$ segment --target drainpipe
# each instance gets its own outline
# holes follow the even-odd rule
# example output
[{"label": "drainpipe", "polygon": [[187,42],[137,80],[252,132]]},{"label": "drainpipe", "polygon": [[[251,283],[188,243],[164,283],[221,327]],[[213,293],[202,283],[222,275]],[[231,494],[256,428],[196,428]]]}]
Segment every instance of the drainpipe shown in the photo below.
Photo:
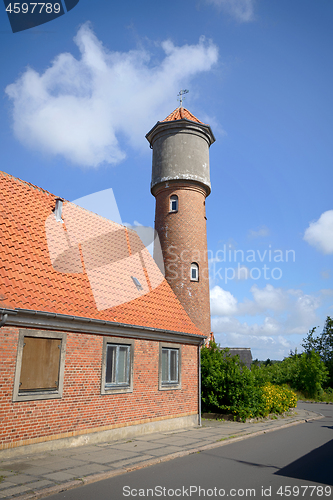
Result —
[{"label": "drainpipe", "polygon": [[6,322],[8,318],[8,314],[3,314],[1,315],[0,328],[5,325]]},{"label": "drainpipe", "polygon": [[203,339],[198,346],[198,405],[199,409],[198,420],[198,425],[200,426],[202,425],[201,418],[201,348],[205,341],[205,339]]}]

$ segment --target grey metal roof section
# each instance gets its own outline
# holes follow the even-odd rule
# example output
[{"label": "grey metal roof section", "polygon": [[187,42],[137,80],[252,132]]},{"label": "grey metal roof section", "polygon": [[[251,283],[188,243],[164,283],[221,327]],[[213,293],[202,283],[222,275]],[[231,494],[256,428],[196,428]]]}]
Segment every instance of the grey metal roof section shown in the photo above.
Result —
[{"label": "grey metal roof section", "polygon": [[0,308],[0,315],[8,314],[5,326],[17,326],[29,328],[37,328],[60,331],[102,335],[149,340],[171,342],[178,342],[184,344],[191,344],[198,345],[202,344],[206,337],[195,334],[151,328],[142,326],[132,325],[81,317],[32,310],[18,309],[13,310]]}]

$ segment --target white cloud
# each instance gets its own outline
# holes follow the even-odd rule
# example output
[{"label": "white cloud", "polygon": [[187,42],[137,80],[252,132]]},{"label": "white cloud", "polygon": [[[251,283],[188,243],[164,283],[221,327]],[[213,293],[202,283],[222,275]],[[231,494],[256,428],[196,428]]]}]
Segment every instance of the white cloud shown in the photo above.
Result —
[{"label": "white cloud", "polygon": [[249,334],[229,333],[218,333],[214,335],[216,340],[223,347],[251,347],[252,359],[256,359],[264,360],[268,358],[277,360],[278,359],[282,359],[290,354],[290,350],[294,350],[297,346],[294,342],[289,340],[282,336],[273,337],[266,335],[258,336]]},{"label": "white cloud", "polygon": [[321,306],[321,296],[325,296],[324,291],[320,292],[319,296],[304,294],[303,290],[276,288],[272,284],[268,284],[264,287],[260,289],[257,285],[253,285],[250,289],[252,296],[252,300],[245,298],[243,302],[239,302],[230,292],[223,289],[217,285],[211,289],[211,312],[213,316],[270,316],[274,317],[284,324],[283,328],[287,328],[291,331],[295,329],[297,325],[304,330],[316,320],[316,310]]},{"label": "white cloud", "polygon": [[310,328],[319,324],[317,313],[320,306],[332,295],[333,291],[329,289],[320,290],[318,296],[306,294],[300,289],[290,289],[276,288],[269,284],[260,289],[257,285],[252,286],[250,290],[253,299],[246,299],[242,302],[238,302],[237,298],[217,285],[211,291],[212,328],[216,339],[222,345],[232,347],[250,347],[257,350],[256,358],[263,359],[269,358],[280,359],[289,354],[290,349],[295,349],[301,342]]},{"label": "white cloud", "polygon": [[254,20],[254,0],[206,0],[208,3],[213,4],[220,8],[221,8],[239,22],[249,22]]},{"label": "white cloud", "polygon": [[279,335],[281,333],[278,322],[272,318],[267,316],[263,320],[262,324],[256,323],[250,324],[247,322],[241,322],[238,318],[226,317],[214,317],[212,321],[212,327],[214,332],[221,333],[235,334],[243,336],[268,337]]},{"label": "white cloud", "polygon": [[290,312],[288,320],[285,326],[286,331],[292,334],[303,334],[307,332],[309,328],[316,325],[318,320],[317,316],[316,311],[321,304],[321,298],[300,292],[298,297],[296,301],[292,305],[292,309]]},{"label": "white cloud", "polygon": [[265,226],[264,225],[262,226],[256,230],[249,230],[248,235],[250,239],[254,238],[267,237],[270,233],[269,229]]},{"label": "white cloud", "polygon": [[217,46],[201,37],[197,45],[184,45],[177,48],[169,39],[161,44],[164,55],[161,61],[155,65],[151,63],[150,54],[142,49],[134,50],[124,53],[108,51],[97,38],[87,22],[79,30],[74,40],[81,53],[81,59],[76,59],[69,53],[59,54],[44,73],[40,74],[29,67],[16,82],[7,86],[6,92],[13,102],[13,126],[16,137],[27,146],[52,155],[61,155],[71,162],[86,167],[96,167],[103,163],[116,164],[126,157],[118,138],[122,134],[132,147],[141,148],[146,146],[144,136],[155,123],[171,113],[170,104],[175,101],[175,96],[185,81],[187,83],[200,72],[209,71],[218,58]]},{"label": "white cloud", "polygon": [[223,290],[220,286],[215,286],[211,291],[210,295],[211,305],[211,311],[212,315],[216,315],[221,316],[228,315],[236,313],[237,309],[237,299],[228,291]]},{"label": "white cloud", "polygon": [[318,220],[311,222],[309,226],[306,230],[303,239],[309,243],[309,244],[325,254],[333,254],[333,210],[328,210],[322,214]]},{"label": "white cloud", "polygon": [[268,283],[264,288],[260,289],[257,285],[253,285],[250,290],[253,296],[254,301],[249,301],[243,305],[243,313],[251,314],[255,314],[259,312],[269,310],[276,311],[280,311],[284,310],[287,306],[288,302],[288,292],[286,292],[281,288],[276,288]]}]

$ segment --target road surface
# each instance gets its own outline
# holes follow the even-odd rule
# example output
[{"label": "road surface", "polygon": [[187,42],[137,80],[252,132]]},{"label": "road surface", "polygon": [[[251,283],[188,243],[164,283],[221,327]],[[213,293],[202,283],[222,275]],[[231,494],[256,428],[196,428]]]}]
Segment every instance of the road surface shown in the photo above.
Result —
[{"label": "road surface", "polygon": [[283,429],[210,450],[194,454],[150,467],[141,469],[103,481],[91,484],[49,497],[49,500],[115,500],[139,498],[159,498],[163,499],[176,498],[262,498],[283,499],[288,497],[301,499],[333,498],[333,405],[300,403],[301,407],[324,414],[324,418]]}]

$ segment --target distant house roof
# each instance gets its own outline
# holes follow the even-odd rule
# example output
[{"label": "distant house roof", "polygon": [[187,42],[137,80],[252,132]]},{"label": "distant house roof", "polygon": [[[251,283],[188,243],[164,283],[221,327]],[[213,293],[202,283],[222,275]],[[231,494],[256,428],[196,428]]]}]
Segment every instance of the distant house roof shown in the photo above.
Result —
[{"label": "distant house roof", "polygon": [[157,329],[201,335],[201,331],[193,324],[147,250],[135,232],[55,196],[47,191],[0,171],[0,224],[1,228],[0,255],[0,308],[31,310],[87,318]]},{"label": "distant house roof", "polygon": [[180,120],[183,119],[188,119],[188,120],[203,124],[200,120],[195,117],[192,113],[185,108],[181,107],[178,107],[169,115],[163,120],[162,119],[163,122]]},{"label": "distant house roof", "polygon": [[231,356],[239,356],[241,362],[242,361],[250,370],[252,362],[252,357],[251,348],[228,348],[229,354]]}]

